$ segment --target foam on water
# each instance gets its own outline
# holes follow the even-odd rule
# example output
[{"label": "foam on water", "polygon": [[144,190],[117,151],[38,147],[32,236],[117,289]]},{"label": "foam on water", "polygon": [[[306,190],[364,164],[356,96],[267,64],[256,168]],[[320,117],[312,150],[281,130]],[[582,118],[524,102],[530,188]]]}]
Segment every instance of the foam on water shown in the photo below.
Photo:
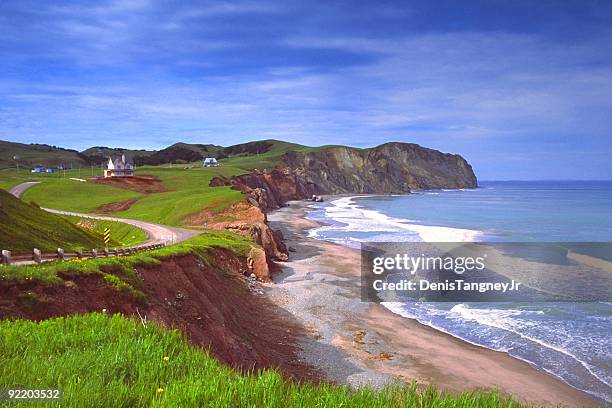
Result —
[{"label": "foam on water", "polygon": [[[472,344],[507,353],[514,357],[534,365],[542,370],[559,378],[570,385],[583,390],[604,401],[611,402],[610,390],[612,379],[608,371],[601,367],[596,367],[568,347],[583,339],[570,333],[563,333],[564,341],[559,341],[558,337],[536,336],[541,333],[542,326],[547,327],[546,314],[543,310],[531,310],[488,308],[484,305],[420,303],[384,302],[383,306],[394,313],[404,317],[414,319],[423,324]],[[607,340],[603,338],[594,342],[592,349],[605,348]],[[580,351],[584,351],[583,355],[588,355],[590,346],[587,342]],[[555,364],[554,361],[564,361],[564,364]],[[598,381],[588,381],[588,376]]]},{"label": "foam on water", "polygon": [[323,220],[333,220],[332,224],[313,229],[309,232],[309,236],[318,239],[328,240],[338,243],[346,243],[348,239],[337,237],[338,233],[378,233],[375,235],[371,235],[366,239],[353,238],[353,247],[357,242],[369,241],[377,241],[382,242],[386,232],[394,234],[390,236],[394,241],[458,242],[470,242],[477,241],[482,232],[475,230],[418,224],[415,220],[394,218],[375,210],[365,208],[356,203],[355,199],[369,197],[367,196],[353,196],[336,199],[323,207]]},{"label": "foam on water", "polygon": [[[602,211],[612,194],[610,186],[564,186],[523,185],[519,184],[497,184],[474,190],[450,190],[420,191],[408,196],[394,198],[371,196],[341,197],[330,202],[314,206],[309,218],[322,221],[326,224],[309,232],[311,237],[358,248],[361,241],[389,242],[412,241],[447,242],[497,240],[499,231],[514,239],[532,239],[527,233],[536,233],[535,240],[549,240],[577,237],[581,240],[610,240],[612,229]],[[612,302],[599,302],[592,304],[502,304],[481,303],[465,304],[410,302],[402,303],[388,302],[383,305],[392,312],[407,317],[473,344],[504,352],[529,363],[606,402],[612,402],[612,359],[609,322],[612,315]],[[583,223],[578,223],[576,208],[581,208]],[[585,201],[582,191],[589,193],[590,200]],[[428,222],[418,221],[423,215]],[[572,225],[566,223],[568,219],[574,220]],[[574,218],[566,218],[568,214],[574,214]],[[565,207],[559,208],[560,203],[566,203]],[[470,228],[477,224],[481,229]]]}]

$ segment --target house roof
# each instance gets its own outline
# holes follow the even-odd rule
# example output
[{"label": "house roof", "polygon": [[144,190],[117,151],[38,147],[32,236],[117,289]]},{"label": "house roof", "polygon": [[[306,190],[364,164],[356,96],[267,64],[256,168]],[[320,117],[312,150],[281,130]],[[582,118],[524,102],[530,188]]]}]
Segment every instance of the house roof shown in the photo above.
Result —
[{"label": "house roof", "polygon": [[107,168],[110,170],[113,169],[119,168],[119,169],[127,167],[133,167],[133,164],[128,161],[125,157],[125,155],[122,155],[113,160],[114,159],[110,156],[109,155],[109,160]]}]

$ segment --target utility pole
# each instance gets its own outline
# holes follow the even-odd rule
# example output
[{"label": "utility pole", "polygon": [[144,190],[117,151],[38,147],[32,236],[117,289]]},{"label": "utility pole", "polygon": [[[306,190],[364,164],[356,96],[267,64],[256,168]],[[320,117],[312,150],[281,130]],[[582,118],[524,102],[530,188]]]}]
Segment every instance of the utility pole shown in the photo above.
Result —
[{"label": "utility pole", "polygon": [[19,173],[19,165],[18,160],[21,158],[17,155],[14,155],[13,158],[15,160],[17,168],[17,173]]}]

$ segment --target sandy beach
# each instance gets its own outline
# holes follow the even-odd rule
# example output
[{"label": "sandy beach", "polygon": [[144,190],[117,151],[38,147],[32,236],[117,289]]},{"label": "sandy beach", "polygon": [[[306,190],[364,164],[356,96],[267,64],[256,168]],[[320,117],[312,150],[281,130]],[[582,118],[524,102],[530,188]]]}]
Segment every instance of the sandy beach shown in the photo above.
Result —
[{"label": "sandy beach", "polygon": [[476,346],[391,312],[379,304],[362,302],[360,298],[360,257],[358,251],[335,244],[308,238],[307,230],[319,224],[304,218],[308,202],[291,202],[290,206],[268,214],[270,226],[283,232],[290,251],[289,261],[283,264],[283,270],[275,276],[274,283],[266,286],[267,293],[274,302],[289,312],[306,327],[308,335],[302,339],[302,359],[320,368],[330,380],[355,386],[369,384],[375,387],[397,381],[416,382],[421,385],[435,384],[448,391],[457,392],[479,388],[496,388],[518,400],[545,406],[593,406],[597,404],[591,397],[556,378],[539,371],[530,365],[503,353]]}]

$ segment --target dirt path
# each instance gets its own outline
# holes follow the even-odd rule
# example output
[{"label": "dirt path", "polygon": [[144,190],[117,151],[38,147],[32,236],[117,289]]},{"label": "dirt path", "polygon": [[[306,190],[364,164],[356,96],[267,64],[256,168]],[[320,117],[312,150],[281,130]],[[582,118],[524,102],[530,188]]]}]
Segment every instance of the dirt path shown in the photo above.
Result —
[{"label": "dirt path", "polygon": [[[87,218],[110,221],[120,222],[132,225],[143,230],[147,234],[148,238],[142,245],[146,245],[160,243],[172,244],[186,240],[200,233],[199,231],[167,226],[143,221],[91,214],[87,214],[58,210],[54,209],[42,208],[45,211],[57,214],[75,216],[83,218]],[[26,190],[41,182],[24,182],[12,188],[9,192],[16,197],[20,198]]]}]

